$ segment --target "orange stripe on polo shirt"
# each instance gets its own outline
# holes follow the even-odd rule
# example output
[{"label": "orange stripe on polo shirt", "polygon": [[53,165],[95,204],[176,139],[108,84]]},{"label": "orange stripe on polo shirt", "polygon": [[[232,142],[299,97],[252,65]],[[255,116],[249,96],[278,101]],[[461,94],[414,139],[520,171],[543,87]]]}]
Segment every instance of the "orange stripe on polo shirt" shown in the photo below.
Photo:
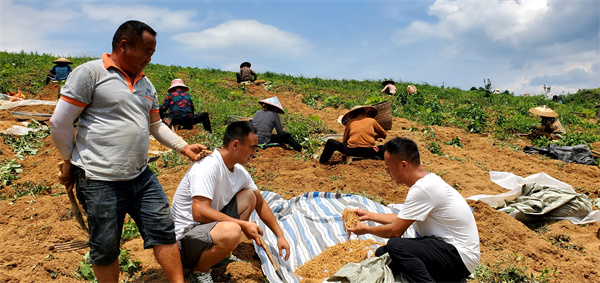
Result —
[{"label": "orange stripe on polo shirt", "polygon": [[110,59],[111,54],[105,53],[103,53],[102,58],[105,69],[109,69],[107,68],[113,67],[120,71],[127,82],[130,93],[133,93],[135,83],[144,77],[145,77],[145,73],[136,74],[136,75],[133,82],[131,82],[129,75],[128,75],[121,69],[116,65],[112,59]]},{"label": "orange stripe on polo shirt", "polygon": [[150,113],[157,113],[160,111],[157,109],[152,109],[154,110],[150,110]]},{"label": "orange stripe on polo shirt", "polygon": [[151,97],[147,96],[144,97],[148,99],[151,101],[153,101],[153,99]]},{"label": "orange stripe on polo shirt", "polygon": [[85,107],[88,105],[83,103],[68,97],[61,95],[61,99],[69,103],[79,107]]}]

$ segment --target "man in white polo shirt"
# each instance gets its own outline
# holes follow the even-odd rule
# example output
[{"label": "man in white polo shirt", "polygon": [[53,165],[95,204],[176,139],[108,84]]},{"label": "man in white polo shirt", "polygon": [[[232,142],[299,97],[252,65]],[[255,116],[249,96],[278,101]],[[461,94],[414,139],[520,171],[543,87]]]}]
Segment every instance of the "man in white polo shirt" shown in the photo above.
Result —
[{"label": "man in white polo shirt", "polygon": [[[358,209],[353,211],[359,216],[361,221],[373,221],[384,225],[368,226],[360,221],[355,227],[348,227],[349,231],[358,235],[368,233],[389,239],[387,245],[381,247],[374,253],[378,256],[388,253],[391,259],[390,267],[395,274],[401,273],[409,282],[457,282],[463,280],[474,272],[480,260],[480,250],[477,226],[471,209],[462,196],[437,175],[426,171],[421,167],[418,146],[410,139],[396,137],[385,144],[384,158],[388,173],[396,183],[406,185],[410,187],[402,210],[397,214],[380,214]],[[400,238],[411,224],[420,236],[416,238]]]},{"label": "man in white polo shirt", "polygon": [[[193,159],[200,159],[206,154],[205,147],[199,144],[189,145],[180,137],[175,134],[160,120],[156,90],[142,71],[150,61],[156,46],[156,32],[145,23],[133,20],[123,23],[117,30],[113,38],[111,54],[104,53],[101,59],[91,61],[81,65],[72,72],[61,92],[61,97],[51,119],[52,140],[65,162],[58,180],[65,185],[76,184],[77,198],[88,214],[90,258],[98,282],[118,282],[119,274],[118,260],[121,234],[126,213],[134,219],[144,240],[144,248],[153,248],[155,256],[170,282],[184,282],[179,252],[175,239],[174,224],[169,211],[168,199],[156,177],[148,167],[149,132],[161,143]],[[73,121],[79,117],[77,134],[74,141]]]}]

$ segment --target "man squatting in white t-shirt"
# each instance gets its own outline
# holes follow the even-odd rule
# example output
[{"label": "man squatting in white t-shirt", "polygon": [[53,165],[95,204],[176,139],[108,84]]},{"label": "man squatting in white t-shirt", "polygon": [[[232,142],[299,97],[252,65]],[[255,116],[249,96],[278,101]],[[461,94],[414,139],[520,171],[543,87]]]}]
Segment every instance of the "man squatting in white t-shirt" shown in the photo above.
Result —
[{"label": "man squatting in white t-shirt", "polygon": [[[361,221],[373,221],[384,225],[368,226],[360,221],[354,228],[347,227],[350,232],[360,235],[368,233],[389,239],[387,244],[376,250],[376,257],[389,252],[391,260],[390,267],[394,274],[401,273],[409,282],[454,282],[463,280],[474,272],[480,260],[480,247],[477,227],[472,211],[462,196],[437,175],[426,171],[421,167],[418,146],[410,139],[396,137],[385,144],[384,160],[388,173],[397,184],[403,184],[410,187],[402,210],[397,214],[380,214],[358,209],[353,211],[359,216]],[[400,238],[410,225],[414,226],[420,237],[416,238]]]},{"label": "man squatting in white t-shirt", "polygon": [[175,231],[181,252],[183,267],[192,269],[192,273],[206,273],[214,265],[222,260],[239,244],[242,231],[249,239],[258,240],[258,235],[264,233],[257,223],[247,221],[254,210],[276,236],[279,255],[283,255],[282,250],[286,250],[285,261],[290,257],[290,246],[272,211],[243,165],[248,163],[255,153],[258,146],[258,139],[255,128],[250,122],[240,121],[229,124],[225,131],[222,147],[200,161],[193,164],[180,183],[174,196],[171,210],[175,224]]}]

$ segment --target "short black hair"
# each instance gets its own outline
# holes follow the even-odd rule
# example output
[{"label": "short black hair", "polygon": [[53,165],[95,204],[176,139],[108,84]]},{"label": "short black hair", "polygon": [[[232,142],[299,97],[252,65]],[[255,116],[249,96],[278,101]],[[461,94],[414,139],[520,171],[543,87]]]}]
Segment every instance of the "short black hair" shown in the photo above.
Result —
[{"label": "short black hair", "polygon": [[113,50],[117,49],[119,44],[123,39],[127,40],[130,44],[134,46],[141,40],[143,32],[147,31],[155,37],[157,33],[150,26],[143,22],[135,20],[130,20],[122,24],[121,24],[113,36],[112,45]]},{"label": "short black hair", "polygon": [[257,128],[251,123],[247,121],[236,121],[230,123],[226,128],[223,139],[223,145],[226,146],[230,144],[233,140],[238,140],[242,143],[245,143],[247,138],[251,132],[252,133],[257,134]]},{"label": "short black hair", "polygon": [[411,164],[420,164],[420,156],[419,152],[418,147],[415,142],[410,139],[400,137],[396,137],[389,141],[384,144],[384,150],[399,160],[404,160]]}]

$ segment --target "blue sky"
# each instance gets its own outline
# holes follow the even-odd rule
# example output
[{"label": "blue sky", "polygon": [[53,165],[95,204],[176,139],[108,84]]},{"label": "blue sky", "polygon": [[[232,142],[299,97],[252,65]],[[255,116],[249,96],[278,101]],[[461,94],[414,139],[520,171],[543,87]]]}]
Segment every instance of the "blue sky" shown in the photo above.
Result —
[{"label": "blue sky", "polygon": [[520,95],[524,93],[541,94],[545,84],[556,94],[573,93],[579,89],[600,87],[600,0],[541,0],[519,1],[512,0],[346,1],[148,1],[0,0],[0,51],[49,53],[58,56],[84,56],[98,57],[104,52],[110,52],[112,36],[119,25],[130,18],[145,21],[158,32],[156,52],[152,59],[153,63],[237,71],[241,62],[249,60],[257,73],[268,71],[299,76],[338,79],[375,80],[392,79],[400,81],[464,88],[483,86],[483,79],[490,79],[494,87]]}]

